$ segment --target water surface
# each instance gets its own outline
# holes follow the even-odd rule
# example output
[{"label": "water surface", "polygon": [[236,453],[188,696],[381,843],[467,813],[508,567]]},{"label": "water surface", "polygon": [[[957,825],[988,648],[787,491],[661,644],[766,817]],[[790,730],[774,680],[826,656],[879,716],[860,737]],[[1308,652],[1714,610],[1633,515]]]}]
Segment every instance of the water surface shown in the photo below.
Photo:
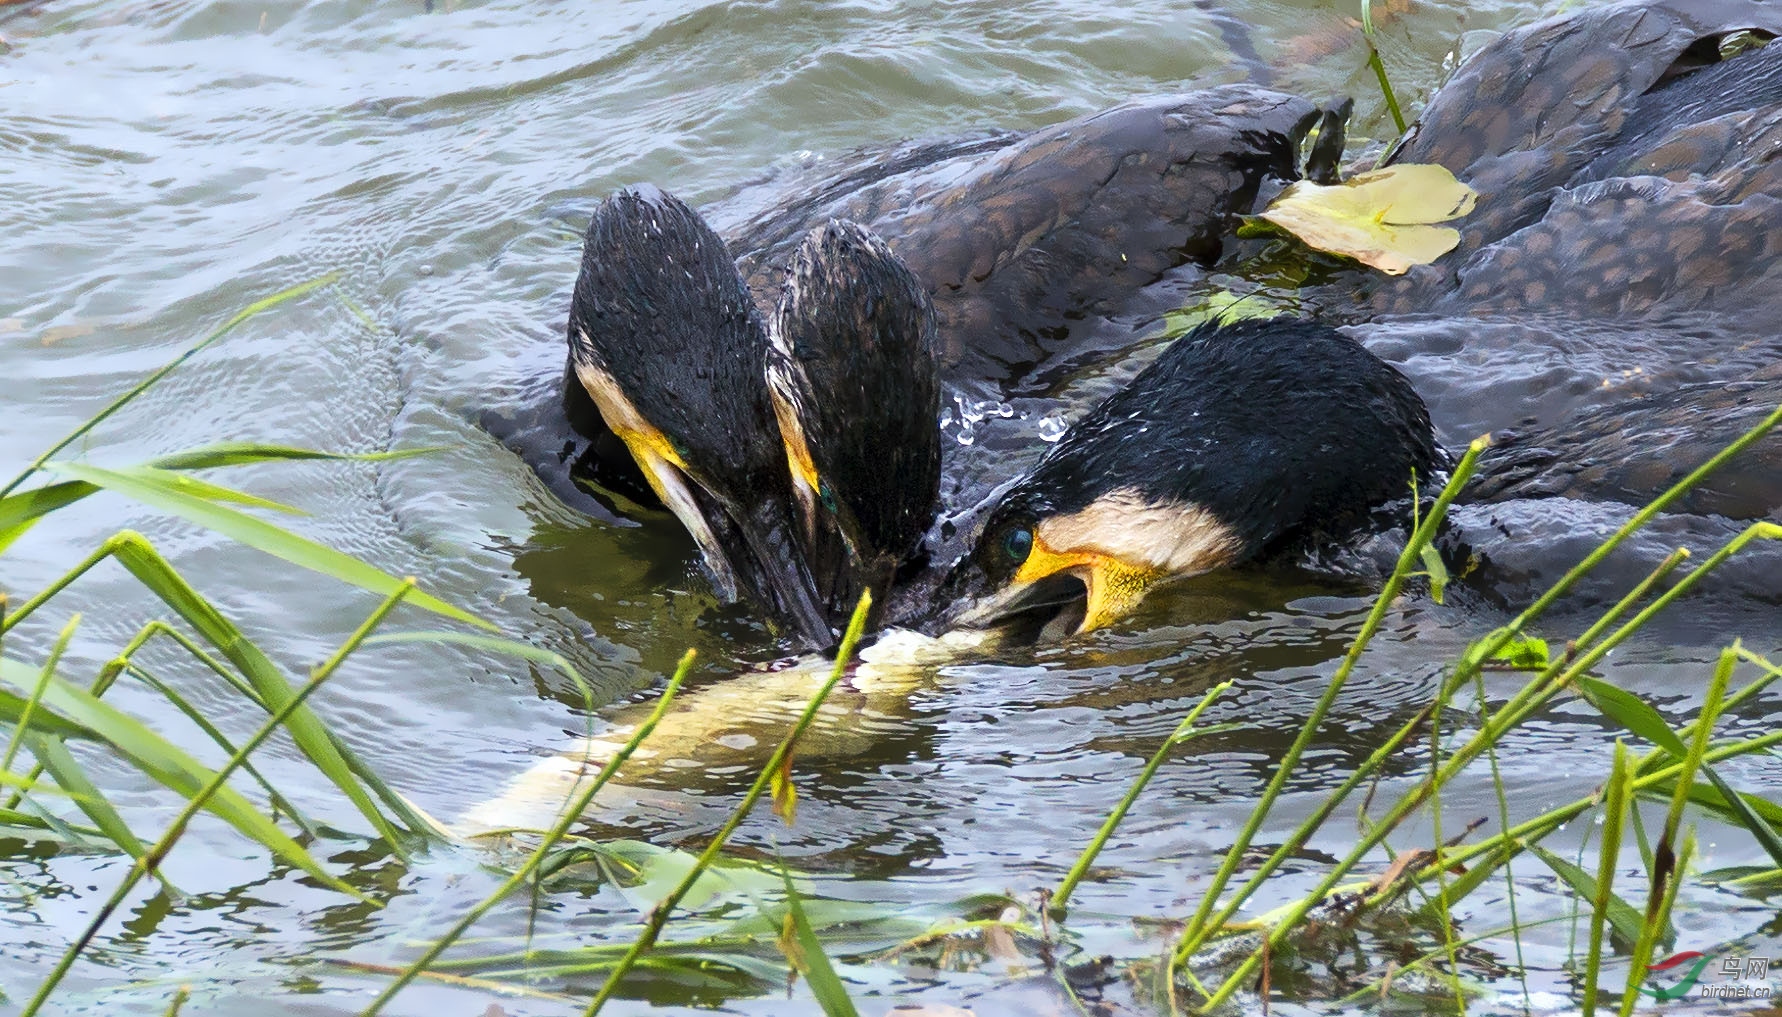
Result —
[{"label": "water surface", "polygon": [[[339,286],[255,319],[111,421],[78,449],[94,463],[121,464],[219,440],[266,440],[349,451],[437,445],[442,453],[383,465],[301,465],[243,471],[228,479],[311,513],[293,525],[569,657],[594,680],[599,704],[648,692],[689,645],[702,651],[695,681],[710,695],[773,647],[745,612],[717,607],[674,528],[593,518],[563,505],[476,421],[483,410],[554,378],[581,228],[594,201],[618,185],[650,179],[699,204],[867,146],[991,127],[1032,129],[1142,94],[1250,78],[1209,12],[1186,2],[1051,3],[595,2],[580,5],[334,0],[283,7],[229,0],[39,0],[0,9],[0,441],[8,463],[22,463],[250,300],[332,271]],[[1074,920],[1085,955],[1147,956],[1159,948],[1139,920],[1186,914],[1370,604],[1366,588],[1206,582],[1190,584],[1115,630],[1028,653],[926,668],[875,699],[867,738],[826,741],[810,753],[797,827],[751,819],[738,844],[824,874],[817,892],[956,916],[963,898],[1055,884],[1149,752],[1209,685],[1238,681],[1213,718],[1239,727],[1183,750],[1110,846]],[[319,844],[318,852],[388,904],[376,910],[308,885],[213,825],[199,825],[168,867],[187,898],[137,897],[56,997],[65,1012],[160,1009],[178,983],[195,988],[187,1013],[355,1013],[383,982],[318,961],[398,963],[495,884],[481,853],[440,851],[406,868],[362,840]],[[402,644],[361,654],[316,703],[349,742],[417,804],[449,820],[480,806],[590,723],[580,696],[560,678],[461,650]],[[328,655],[375,600],[105,495],[57,515],[8,552],[0,589],[34,592],[118,528],[137,528],[294,674]],[[1428,699],[1445,662],[1505,618],[1505,604],[1464,596],[1444,607],[1415,596],[1402,601],[1261,840],[1278,840],[1333,781]],[[1614,655],[1605,673],[1680,717],[1695,705],[1719,647],[1735,636],[1767,654],[1782,648],[1773,578],[1751,570]],[[113,857],[47,856],[8,847],[0,855],[0,1012],[27,996],[127,866]],[[1390,133],[1345,4],[1267,2],[1226,8],[1249,27],[1280,88],[1359,99],[1356,146]],[[1590,794],[1606,772],[1609,731],[1586,707],[1566,703],[1520,733],[1500,761],[1518,815]],[[1409,105],[1419,104],[1460,50],[1542,13],[1535,4],[1422,2],[1382,19],[1384,55]],[[1058,1001],[1005,964],[961,972],[890,963],[858,973],[864,1013],[914,999],[970,1005],[980,1014],[1048,1013]],[[9,653],[40,655],[73,610],[85,616],[67,671],[88,672],[161,607],[117,568],[88,575],[45,617],[9,636]],[[662,844],[699,845],[734,803],[749,752],[729,766],[659,772],[609,822]],[[580,943],[628,935],[638,913],[619,892],[553,896],[537,933]],[[1583,510],[1539,522],[1524,599],[1622,517]],[[1678,918],[1695,950],[1774,922],[1774,908],[1700,890]],[[276,742],[263,767],[314,814],[355,831],[358,817]],[[158,828],[178,805],[98,759],[93,768],[144,828]],[[166,655],[159,662],[231,731],[256,721],[226,690]],[[398,1013],[483,1012],[490,992],[421,985],[399,999]],[[1567,936],[1559,925],[1527,956],[1537,988],[1563,990]],[[203,743],[160,700],[125,684],[111,695],[196,746]],[[1482,778],[1446,798],[1453,816],[1496,816],[1495,794]],[[1523,916],[1564,906],[1552,877],[1526,867]],[[816,1013],[756,989],[722,1001],[728,1013]],[[1756,861],[1756,847],[1714,830],[1709,865]],[[518,936],[528,919],[520,903],[493,913],[480,935]],[[1469,902],[1475,934],[1503,921],[1500,893]],[[1354,831],[1338,821],[1308,848],[1308,857],[1342,853]],[[1643,548],[1725,539],[1711,526],[1682,526]],[[1774,763],[1727,768],[1742,787],[1776,787]],[[1043,421],[1020,414],[986,423],[1017,444]],[[572,1004],[502,999],[506,1013],[574,1012]],[[1581,607],[1548,623],[1559,640],[1591,618]],[[1481,424],[1482,403],[1459,401],[1452,428]],[[1774,722],[1775,699],[1743,718],[1753,730]],[[541,988],[583,994],[589,982],[547,980]],[[1425,760],[1413,754],[1395,768],[1403,783]],[[772,737],[741,711],[737,731]]]}]

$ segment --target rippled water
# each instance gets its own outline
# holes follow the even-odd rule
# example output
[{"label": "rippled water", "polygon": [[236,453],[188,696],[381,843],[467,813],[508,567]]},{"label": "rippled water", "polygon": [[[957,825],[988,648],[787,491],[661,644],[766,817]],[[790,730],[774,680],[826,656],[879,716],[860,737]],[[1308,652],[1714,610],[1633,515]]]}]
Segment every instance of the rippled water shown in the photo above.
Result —
[{"label": "rippled water", "polygon": [[[618,184],[653,179],[696,203],[863,146],[987,127],[1038,127],[1138,94],[1248,78],[1209,13],[1188,3],[1052,3],[597,2],[577,5],[333,0],[281,7],[227,0],[36,0],[0,9],[0,433],[6,461],[20,464],[250,300],[331,271],[339,286],[256,318],[102,428],[81,451],[109,465],[230,438],[356,450],[439,445],[442,453],[383,465],[257,467],[230,479],[312,513],[294,525],[574,659],[609,702],[652,687],[688,645],[701,649],[700,693],[736,712],[735,732],[770,737],[762,701],[722,680],[772,651],[744,612],[716,609],[684,538],[667,525],[632,526],[567,509],[476,423],[481,411],[555,382],[581,227],[591,203]],[[947,913],[959,897],[1054,884],[1158,740],[1214,681],[1239,679],[1215,717],[1238,728],[1185,749],[1114,840],[1079,902],[1085,950],[1133,957],[1153,951],[1128,920],[1186,912],[1368,607],[1366,590],[1193,582],[1119,629],[1014,658],[933,666],[858,693],[866,738],[840,724],[812,748],[797,828],[751,820],[739,842],[827,874],[820,891]],[[391,895],[378,911],[294,880],[224,831],[202,824],[167,869],[186,899],[133,899],[57,997],[68,1011],[161,1008],[176,983],[198,992],[187,1013],[356,1012],[382,980],[315,963],[321,957],[396,964],[494,884],[477,854],[441,852],[406,868],[353,840],[319,846],[356,883]],[[328,688],[317,707],[393,783],[433,814],[454,819],[487,802],[588,723],[578,695],[555,678],[463,651],[402,645],[365,652]],[[33,592],[119,527],[137,527],[293,672],[325,657],[375,601],[107,495],[57,515],[8,552],[0,589]],[[1504,619],[1502,604],[1402,602],[1262,840],[1282,837],[1330,780],[1428,699],[1443,662]],[[1722,595],[1665,620],[1605,666],[1611,679],[1680,714],[1692,708],[1719,645],[1738,635],[1765,653],[1782,645],[1770,574],[1747,568]],[[114,858],[39,855],[0,853],[0,991],[26,997],[126,866]],[[1358,135],[1384,131],[1349,9],[1309,2],[1234,5],[1283,89],[1359,97]],[[1591,793],[1606,769],[1608,731],[1587,709],[1556,706],[1501,758],[1515,804],[1533,810]],[[1385,57],[1408,102],[1427,94],[1456,50],[1540,13],[1527,4],[1424,3],[1383,20]],[[655,772],[611,821],[663,843],[699,844],[733,803],[749,752],[733,767]],[[981,1014],[1049,1012],[1057,1002],[1006,971],[944,974],[888,964],[860,993],[969,1004]],[[83,579],[58,605],[85,613],[70,672],[104,660],[157,604],[110,566]],[[1620,519],[1583,512],[1529,521],[1525,598]],[[552,901],[539,931],[589,942],[636,919],[625,900],[608,892]],[[1703,891],[1678,920],[1695,948],[1762,925],[1761,906]],[[357,819],[276,743],[265,769],[313,813],[356,831]],[[138,820],[157,828],[176,806],[101,759],[94,767]],[[419,986],[400,999],[398,1012],[482,1012],[486,990]],[[189,695],[234,731],[252,722],[228,692],[189,675]],[[1564,986],[1565,932],[1551,931],[1528,960],[1547,986]],[[112,695],[174,732],[186,730],[164,703],[124,686]],[[1447,797],[1455,816],[1496,814],[1483,780]],[[976,426],[1052,437],[1048,407]],[[7,637],[27,657],[46,648],[65,613]],[[1744,840],[1709,832],[1711,865],[1759,858]],[[1552,879],[1528,869],[1524,911],[1558,908]],[[815,1012],[814,1006],[746,996],[725,1004],[734,1013]],[[1745,786],[1774,786],[1775,765],[1727,768]],[[523,932],[523,907],[491,915],[484,934]],[[1307,850],[1340,853],[1352,833],[1338,822]],[[567,1012],[567,1003],[503,1000],[507,1013]],[[1645,548],[1723,536],[1686,526]],[[1453,428],[1486,411],[1463,401],[1445,404]],[[1499,902],[1480,899],[1481,924],[1501,920]],[[1582,609],[1550,623],[1562,639]]]}]

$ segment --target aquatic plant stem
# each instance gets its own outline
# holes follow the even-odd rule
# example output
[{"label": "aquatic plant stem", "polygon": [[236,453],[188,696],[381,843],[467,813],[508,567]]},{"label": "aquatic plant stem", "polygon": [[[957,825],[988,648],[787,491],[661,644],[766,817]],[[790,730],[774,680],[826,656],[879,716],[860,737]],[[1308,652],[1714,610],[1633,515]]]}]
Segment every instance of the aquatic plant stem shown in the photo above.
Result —
[{"label": "aquatic plant stem", "polygon": [[[1497,742],[1576,677],[1590,670],[1616,646],[1642,627],[1652,616],[1691,589],[1704,575],[1755,538],[1782,539],[1782,525],[1758,522],[1739,535],[1605,639],[1569,662],[1563,659],[1529,684],[1538,690],[1499,710],[1465,745],[1457,749],[1433,780],[1446,783],[1464,769],[1487,745]],[[1203,1006],[1206,1011],[1222,1004],[1254,973],[1266,951],[1280,948],[1286,937],[1353,867],[1405,818],[1428,798],[1430,782],[1422,782],[1399,799],[1375,828],[1367,833],[1315,888],[1293,906],[1258,950],[1248,956]],[[1461,857],[1456,853],[1445,857],[1445,864],[1453,864]]]},{"label": "aquatic plant stem", "polygon": [[[1171,963],[1177,968],[1229,919],[1291,853],[1297,850],[1374,767],[1399,746],[1423,719],[1421,714],[1389,739],[1278,848],[1217,916],[1210,920],[1208,914],[1267,812],[1289,767],[1284,761],[1203,898],[1201,907],[1190,921]],[[1758,441],[1782,421],[1782,405],[1771,414],[1635,514],[1512,621],[1467,653],[1449,681],[1456,685],[1520,634],[1526,625],[1541,614],[1634,533],[1731,458]],[[1320,717],[1366,642],[1359,636],[1333,678],[1333,686],[1314,708],[1314,715]],[[1409,568],[1409,545],[1377,603],[1369,622],[1382,614]],[[1470,466],[1486,439],[1478,439],[1457,469]],[[1735,550],[1730,544],[1691,575],[1697,575]],[[1295,761],[1311,729],[1308,725],[1288,752]],[[1543,679],[1535,679],[1517,697],[1534,695]],[[1591,639],[1608,624],[1601,620],[1585,634]],[[1741,546],[1753,538],[1749,531],[1732,542]],[[1456,484],[1451,480],[1442,498],[1450,498]],[[1370,638],[1373,631],[1364,624],[1364,634]]]},{"label": "aquatic plant stem", "polygon": [[1617,739],[1610,773],[1603,792],[1603,821],[1598,871],[1589,925],[1589,939],[1583,979],[1582,1017],[1595,1017],[1605,926],[1610,903],[1615,899],[1613,887],[1621,843],[1625,814],[1632,801],[1628,786],[1632,775],[1625,741]]},{"label": "aquatic plant stem", "polygon": [[42,453],[19,474],[0,489],[0,497],[5,497],[40,469],[53,457],[162,380],[165,376],[251,318],[278,305],[338,280],[344,273],[336,271],[294,286],[249,304],[192,346],[152,373]]},{"label": "aquatic plant stem", "polygon": [[1619,1013],[1620,1017],[1630,1017],[1635,1003],[1639,998],[1639,987],[1651,962],[1659,929],[1669,928],[1671,915],[1682,882],[1681,875],[1686,872],[1696,850],[1695,829],[1693,825],[1685,830],[1676,855],[1676,878],[1669,881],[1662,895],[1655,899],[1648,912],[1656,916],[1656,921],[1650,920],[1643,925],[1642,936],[1631,959]]},{"label": "aquatic plant stem", "polygon": [[698,653],[690,648],[683,656],[649,716],[602,767],[590,785],[566,802],[556,821],[527,859],[497,888],[469,911],[392,982],[362,1012],[361,1017],[375,1017],[392,998],[423,972],[466,931],[498,903],[531,878],[543,863],[550,851],[567,834],[569,827],[582,817],[593,799],[653,731],[672,705],[683,682],[691,670]]},{"label": "aquatic plant stem", "polygon": [[[1404,583],[1419,562],[1423,547],[1427,546],[1443,522],[1448,508],[1471,477],[1478,457],[1490,442],[1487,436],[1475,440],[1456,467],[1453,476],[1408,539],[1393,572],[1327,686],[1284,755],[1257,804],[1204,892],[1198,909],[1188,923],[1171,962],[1172,971],[1180,967],[1204,941],[1208,933],[1227,921],[1243,898],[1298,847],[1298,835],[1274,853],[1235,901],[1210,922],[1217,900],[1244,857],[1273,804],[1359,660],[1362,651],[1381,626]],[[1329,801],[1318,821],[1335,808],[1336,801]],[[1301,827],[1307,837],[1315,827]]]},{"label": "aquatic plant stem", "polygon": [[[30,728],[30,724],[60,660],[80,623],[81,616],[75,613],[61,631],[40,671],[38,680],[30,691],[4,752],[0,757],[0,772],[9,772],[23,739]],[[27,776],[27,782],[34,781],[41,772],[41,767]],[[22,788],[18,793],[23,794]]]},{"label": "aquatic plant stem", "polygon": [[1360,0],[1360,17],[1364,40],[1369,53],[1368,63],[1375,73],[1383,96],[1398,133],[1401,137],[1407,130],[1407,123],[1391,85],[1376,43],[1376,33],[1371,14],[1372,0]]},{"label": "aquatic plant stem", "polygon": [[[1208,936],[1227,924],[1246,900],[1256,892],[1267,877],[1309,838],[1348,796],[1383,765],[1385,761],[1419,730],[1429,715],[1430,707],[1425,707],[1383,743],[1305,819],[1292,836],[1265,861],[1261,869],[1247,881],[1209,927]],[[1673,553],[1628,594],[1592,626],[1587,634],[1600,631],[1626,611],[1654,585],[1687,556],[1685,551]],[[1488,659],[1489,653],[1469,653],[1470,667],[1464,660],[1431,703],[1444,702],[1462,682],[1482,675],[1477,662]],[[1534,678],[1511,702],[1516,702],[1551,676],[1552,671]],[[1488,636],[1486,649],[1492,653],[1508,639],[1507,635],[1493,643]],[[1379,832],[1382,839],[1391,831],[1375,823],[1369,830]],[[1212,997],[1195,981],[1195,987],[1206,998]],[[1178,963],[1184,963],[1188,954],[1178,951]],[[1482,729],[1489,721],[1488,713],[1480,719]]]},{"label": "aquatic plant stem", "polygon": [[1110,813],[1095,836],[1079,857],[1047,902],[1049,912],[1056,918],[1061,918],[1065,912],[1068,899],[1128,811],[1173,749],[1199,733],[1194,726],[1199,717],[1221,694],[1229,689],[1233,683],[1229,679],[1211,688],[1156,751],[1120,801]]},{"label": "aquatic plant stem", "polygon": [[188,800],[161,837],[143,856],[135,860],[119,885],[58,962],[18,1017],[34,1017],[71,967],[141,879],[154,873],[197,814],[251,754],[288,720],[316,690],[330,678],[361,643],[416,585],[410,578],[384,600],[353,633],[242,745],[199,791]]},{"label": "aquatic plant stem", "polygon": [[[1684,863],[1680,862],[1675,848],[1684,810],[1696,773],[1701,771],[1714,726],[1725,709],[1725,694],[1738,661],[1737,644],[1723,650],[1705,693],[1676,783],[1664,826],[1655,846],[1645,920],[1632,950],[1627,987],[1619,1013],[1623,1017],[1629,1017],[1642,975],[1653,958],[1657,942],[1668,929],[1669,907],[1685,874]],[[1594,988],[1593,980],[1586,988]]]},{"label": "aquatic plant stem", "polygon": [[[1507,795],[1495,745],[1488,747],[1487,753],[1498,810],[1500,829],[1508,829],[1511,824]],[[1518,912],[1517,891],[1513,871],[1513,857],[1507,855],[1503,862],[1506,900],[1511,929],[1521,928]],[[1523,990],[1526,1008],[1533,1012],[1532,993],[1528,983],[1527,963],[1523,953],[1521,937],[1517,935],[1513,940],[1515,950],[1518,978]],[[1489,698],[1482,671],[1476,671],[1473,678],[1478,704],[1480,724],[1487,722],[1489,715]]]},{"label": "aquatic plant stem", "polygon": [[798,742],[833,689],[845,675],[855,648],[863,632],[872,600],[870,591],[865,591],[857,604],[836,654],[836,664],[830,676],[809,699],[802,713],[766,763],[736,809],[716,833],[678,885],[651,909],[643,932],[618,961],[595,997],[584,1012],[584,1017],[594,1017],[616,992],[621,982],[638,960],[654,943],[680,901],[710,865],[729,838],[750,813],[773,779],[788,762]]}]

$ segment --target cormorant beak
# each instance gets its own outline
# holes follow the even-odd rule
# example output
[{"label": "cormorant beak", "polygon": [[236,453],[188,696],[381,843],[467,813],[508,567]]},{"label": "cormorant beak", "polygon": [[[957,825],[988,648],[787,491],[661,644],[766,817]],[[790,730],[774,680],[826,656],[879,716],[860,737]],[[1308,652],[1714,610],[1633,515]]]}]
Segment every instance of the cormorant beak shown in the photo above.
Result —
[{"label": "cormorant beak", "polygon": [[653,491],[693,537],[720,598],[733,603],[742,593],[776,609],[775,616],[787,620],[806,643],[819,650],[833,646],[836,638],[819,603],[815,585],[795,542],[795,525],[787,505],[772,497],[745,503],[703,477],[665,435],[642,415],[607,374],[585,367],[577,373],[613,431],[625,443]]},{"label": "cormorant beak", "polygon": [[1036,612],[1047,616],[1041,640],[1083,633],[1109,626],[1132,612],[1152,587],[1170,577],[1165,571],[1151,565],[1130,563],[1112,554],[1090,550],[1057,551],[1036,534],[1030,554],[1002,588],[973,603],[955,622],[962,627],[991,628],[1023,616],[1036,617]]},{"label": "cormorant beak", "polygon": [[[968,569],[976,576],[965,580],[990,590],[966,601],[953,624],[978,628],[1000,626],[1023,615],[1030,624],[1037,610],[1046,613],[1043,637],[1087,632],[1108,626],[1131,614],[1151,589],[1163,583],[1224,567],[1241,560],[1243,544],[1236,533],[1208,510],[1196,504],[1149,498],[1135,488],[1123,487],[1104,493],[1076,512],[1006,516],[988,526]],[[1067,617],[1076,619],[1074,630],[1059,632]],[[1073,602],[1081,601],[1081,615],[1075,614]]]}]

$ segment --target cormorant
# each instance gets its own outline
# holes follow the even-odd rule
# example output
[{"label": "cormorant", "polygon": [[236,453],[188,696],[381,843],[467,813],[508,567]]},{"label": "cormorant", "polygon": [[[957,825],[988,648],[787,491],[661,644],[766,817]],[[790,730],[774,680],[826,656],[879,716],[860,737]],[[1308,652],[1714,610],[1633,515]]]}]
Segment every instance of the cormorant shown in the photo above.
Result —
[{"label": "cormorant", "polygon": [[[924,545],[945,460],[935,421],[941,387],[983,385],[1003,393],[1041,388],[1076,359],[1072,321],[1129,306],[1132,294],[1176,266],[1212,264],[1223,252],[1230,215],[1251,210],[1262,181],[1294,178],[1298,143],[1319,113],[1308,103],[1253,89],[1231,88],[1120,108],[1023,138],[914,150],[837,178],[743,228],[740,271],[695,212],[653,192],[622,192],[595,214],[571,313],[571,404],[585,393],[698,541],[722,593],[747,595],[811,647],[823,648],[859,590],[905,584],[929,602],[896,618],[982,624],[1057,598],[1065,576],[1083,593],[1082,629],[1108,624],[1159,581],[1341,541],[1397,518],[1413,474],[1436,482],[1446,462],[1423,402],[1405,376],[1328,326],[1286,319],[1196,330],[1069,430],[1039,464],[996,499],[970,553],[955,567]],[[1506,301],[1548,317],[1734,303],[1775,265],[1764,217],[1782,214],[1772,161],[1735,153],[1782,132],[1782,48],[1715,63],[1727,32],[1782,22],[1775,13],[1731,0],[1700,5],[1628,3],[1511,32],[1467,63],[1391,159],[1445,162],[1484,192],[1457,254],[1398,283],[1357,283],[1332,317],[1363,321],[1417,302],[1458,319]],[[1565,427],[1526,430],[1483,459],[1472,499],[1565,494],[1643,501],[1663,487],[1664,435],[1678,413],[1707,412],[1730,424],[1775,392],[1760,368],[1748,378],[1711,371],[1669,404],[1585,409]],[[1579,252],[1618,223],[1688,243]],[[1774,483],[1745,485],[1711,511],[1773,513]],[[678,493],[664,476],[691,477],[703,495]],[[675,229],[659,229],[654,209],[672,206]],[[628,215],[642,216],[629,232],[600,232]],[[616,280],[621,301],[599,290]]]},{"label": "cormorant", "polygon": [[862,588],[884,589],[900,569],[921,567],[920,539],[932,523],[943,456],[937,421],[942,386],[1005,393],[1036,385],[1093,352],[1074,331],[1084,320],[1114,314],[1157,279],[1216,259],[1233,213],[1248,212],[1264,182],[1297,177],[1298,144],[1320,116],[1311,102],[1260,89],[1231,86],[1131,103],[1026,135],[912,148],[832,178],[740,230],[741,266],[697,212],[654,188],[625,189],[602,203],[593,215],[571,304],[563,411],[586,442],[578,463],[582,473],[636,494],[647,485],[693,535],[721,598],[746,598],[806,647],[826,648]]}]

